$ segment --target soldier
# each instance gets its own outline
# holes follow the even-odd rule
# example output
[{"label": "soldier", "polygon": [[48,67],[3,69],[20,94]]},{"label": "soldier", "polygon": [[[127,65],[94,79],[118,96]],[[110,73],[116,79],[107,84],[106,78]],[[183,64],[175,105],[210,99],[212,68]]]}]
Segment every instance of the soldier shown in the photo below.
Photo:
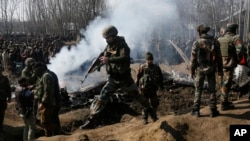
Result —
[{"label": "soldier", "polygon": [[219,40],[222,57],[223,65],[223,71],[224,75],[223,79],[223,83],[221,87],[221,97],[222,101],[221,106],[221,110],[226,110],[234,108],[234,106],[232,102],[229,102],[228,96],[232,85],[233,77],[234,70],[238,63],[238,56],[242,56],[243,51],[242,46],[243,48],[242,40],[241,40],[239,35],[236,35],[236,31],[239,25],[230,23],[226,25],[226,32],[224,36],[217,39]]},{"label": "soldier", "polygon": [[153,120],[153,121],[157,121],[157,117],[154,111],[150,106],[150,105],[143,95],[140,95],[137,86],[136,86],[134,81],[131,76],[130,59],[130,49],[127,44],[124,38],[125,37],[117,36],[118,32],[117,28],[114,26],[109,26],[104,29],[102,34],[105,39],[106,39],[107,45],[104,51],[104,55],[99,58],[101,62],[101,63],[106,64],[106,70],[108,75],[108,79],[106,83],[102,89],[99,96],[95,98],[91,105],[90,110],[90,116],[86,122],[81,126],[80,125],[80,129],[89,128],[92,126],[95,119],[102,110],[103,110],[113,93],[119,89],[126,91],[126,92],[132,96],[142,104],[143,106],[149,113]]},{"label": "soldier", "polygon": [[8,72],[9,68],[9,64],[10,60],[9,62],[10,59],[9,54],[9,50],[8,49],[4,49],[4,52],[2,54],[3,63],[3,67],[5,72]]},{"label": "soldier", "polygon": [[250,67],[250,33],[248,33],[248,37],[247,48],[246,47],[247,51],[247,67]]},{"label": "soldier", "polygon": [[23,136],[23,141],[32,141],[35,139],[34,134],[35,136],[35,131],[36,127],[34,111],[34,95],[32,91],[28,88],[28,82],[26,78],[22,77],[18,80],[19,86],[16,87],[15,93],[16,105],[16,109],[18,109],[18,114],[19,112],[20,117],[22,117],[25,125],[24,127]]},{"label": "soldier", "polygon": [[200,111],[201,95],[203,90],[204,80],[207,79],[208,83],[208,91],[210,94],[210,99],[209,103],[210,109],[210,117],[214,117],[219,115],[219,113],[216,106],[217,103],[216,98],[216,80],[215,75],[217,70],[219,76],[221,77],[223,76],[222,65],[221,54],[218,42],[211,36],[206,33],[211,29],[207,26],[202,24],[197,27],[197,31],[199,34],[199,39],[198,39],[193,43],[191,55],[191,75],[194,80],[195,78],[195,91],[194,106],[192,111],[191,114],[196,116],[199,117],[200,115]]},{"label": "soldier", "polygon": [[4,131],[3,124],[4,119],[5,111],[7,107],[7,102],[10,102],[11,100],[11,89],[10,85],[9,80],[7,77],[2,74],[2,70],[0,67],[0,132]]},{"label": "soldier", "polygon": [[40,113],[41,117],[40,115],[41,124],[43,127],[46,136],[51,136],[53,135],[56,128],[56,126],[54,122],[53,121],[53,110],[54,112],[56,102],[55,97],[55,82],[53,76],[49,73],[45,64],[39,63],[37,63],[33,66],[33,70],[36,76],[39,77],[38,84],[37,82],[36,89],[36,94],[38,101],[38,109]]},{"label": "soldier", "polygon": [[[30,57],[26,59],[24,63],[25,63],[25,66],[21,73],[21,77],[26,78],[27,84],[28,82],[29,87],[33,92],[34,94],[35,92],[36,81],[38,80],[38,79],[36,75],[34,74],[32,69],[33,65],[35,65],[36,62],[35,61],[33,58]],[[38,102],[36,97],[35,95],[34,106],[34,112],[36,120],[36,123],[39,123],[40,122],[38,118],[37,120],[37,110],[38,104],[37,106]]]},{"label": "soldier", "polygon": [[61,130],[61,126],[59,116],[59,114],[61,106],[61,102],[62,98],[60,93],[60,89],[57,75],[52,71],[48,69],[49,74],[50,73],[54,80],[55,84],[55,89],[54,87],[55,91],[55,106],[52,117],[53,121],[55,124],[56,125],[55,134],[63,134],[63,132]]},{"label": "soldier", "polygon": [[[159,100],[157,96],[157,90],[160,89],[158,88],[163,89],[163,77],[162,72],[159,66],[153,63],[153,54],[149,52],[147,52],[146,55],[146,63],[140,66],[137,75],[136,83],[140,90],[140,94],[147,98],[150,103],[151,106],[154,110],[156,112],[159,105]],[[148,111],[145,110],[147,109],[143,109],[143,114],[144,124],[147,124],[148,122]]]},{"label": "soldier", "polygon": [[21,77],[23,77],[27,79],[29,85],[33,85],[35,83],[36,79],[36,78],[33,74],[32,67],[35,63],[35,60],[32,58],[27,58],[25,61],[25,68],[22,70]]}]

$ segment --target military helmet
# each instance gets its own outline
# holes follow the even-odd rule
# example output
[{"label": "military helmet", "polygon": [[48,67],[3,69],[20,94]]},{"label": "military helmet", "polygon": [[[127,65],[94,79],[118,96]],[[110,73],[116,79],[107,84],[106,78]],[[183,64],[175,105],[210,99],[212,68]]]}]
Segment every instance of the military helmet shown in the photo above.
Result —
[{"label": "military helmet", "polygon": [[31,66],[35,64],[35,60],[34,59],[30,57],[31,58],[27,58],[25,61],[25,65],[27,66]]},{"label": "military helmet", "polygon": [[227,32],[231,32],[236,33],[236,29],[238,28],[238,24],[232,23],[228,23],[226,26],[226,30]]},{"label": "military helmet", "polygon": [[118,32],[117,28],[115,26],[111,25],[110,25],[106,27],[105,27],[102,32],[102,35],[104,38],[117,36]]},{"label": "military helmet", "polygon": [[197,32],[202,33],[207,33],[210,29],[210,27],[206,25],[202,24],[201,24],[197,26]]},{"label": "military helmet", "polygon": [[146,55],[146,60],[153,60],[153,54],[149,52],[147,52]]}]

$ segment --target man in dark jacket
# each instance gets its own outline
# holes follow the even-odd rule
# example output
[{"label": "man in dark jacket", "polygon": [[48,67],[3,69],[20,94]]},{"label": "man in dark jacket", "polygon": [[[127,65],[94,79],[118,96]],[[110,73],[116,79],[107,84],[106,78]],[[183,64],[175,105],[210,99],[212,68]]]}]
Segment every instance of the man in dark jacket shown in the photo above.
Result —
[{"label": "man in dark jacket", "polygon": [[35,131],[36,127],[34,109],[34,95],[32,91],[28,88],[28,81],[26,78],[22,77],[18,80],[19,86],[16,87],[15,94],[16,104],[16,108],[18,111],[19,116],[22,117],[25,125],[24,124],[23,139],[25,141],[33,141],[35,138]]},{"label": "man in dark jacket", "polygon": [[7,102],[10,102],[11,100],[11,89],[10,85],[9,80],[7,77],[2,74],[2,70],[0,67],[0,132],[4,131],[3,124],[4,119],[5,111],[7,107]]}]

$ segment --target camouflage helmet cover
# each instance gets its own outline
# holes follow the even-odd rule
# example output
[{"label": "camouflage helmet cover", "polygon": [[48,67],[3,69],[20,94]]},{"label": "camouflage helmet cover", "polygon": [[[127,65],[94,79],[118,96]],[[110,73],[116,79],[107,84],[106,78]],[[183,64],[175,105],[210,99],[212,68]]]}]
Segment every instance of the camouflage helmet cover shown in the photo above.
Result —
[{"label": "camouflage helmet cover", "polygon": [[231,32],[236,32],[237,27],[238,29],[238,24],[232,23],[228,23],[226,26],[226,31]]},{"label": "camouflage helmet cover", "polygon": [[102,32],[102,35],[104,38],[117,36],[118,32],[117,28],[115,26],[111,25],[110,25],[106,27],[105,27]]},{"label": "camouflage helmet cover", "polygon": [[30,57],[31,58],[27,58],[25,61],[25,65],[27,66],[31,66],[35,64],[35,60],[34,59]]},{"label": "camouflage helmet cover", "polygon": [[153,60],[153,54],[149,52],[147,52],[146,55],[146,60]]},{"label": "camouflage helmet cover", "polygon": [[202,24],[201,24],[197,26],[197,32],[198,32],[201,33],[199,32],[206,33],[210,30],[210,27],[206,25]]}]

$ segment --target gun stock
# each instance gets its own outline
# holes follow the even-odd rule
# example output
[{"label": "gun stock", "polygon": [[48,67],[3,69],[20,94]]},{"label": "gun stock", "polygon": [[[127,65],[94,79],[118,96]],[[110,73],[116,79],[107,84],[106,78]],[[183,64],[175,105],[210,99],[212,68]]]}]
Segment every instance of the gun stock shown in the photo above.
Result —
[{"label": "gun stock", "polygon": [[101,52],[98,57],[94,59],[92,63],[88,69],[87,73],[85,75],[83,80],[81,80],[81,83],[85,83],[84,82],[87,77],[89,73],[92,73],[96,71],[96,70],[99,71],[100,71],[100,69],[103,65],[99,59],[100,57],[104,55],[104,54],[105,53]]}]

